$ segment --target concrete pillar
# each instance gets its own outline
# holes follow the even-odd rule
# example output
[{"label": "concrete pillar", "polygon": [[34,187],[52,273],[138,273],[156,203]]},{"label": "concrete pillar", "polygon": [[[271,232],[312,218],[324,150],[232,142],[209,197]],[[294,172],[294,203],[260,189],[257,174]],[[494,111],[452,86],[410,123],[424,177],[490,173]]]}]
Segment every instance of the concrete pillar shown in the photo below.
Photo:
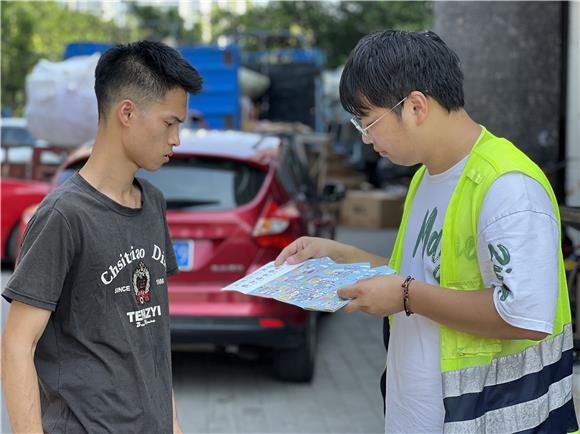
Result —
[{"label": "concrete pillar", "polygon": [[562,40],[565,27],[565,4],[558,2],[434,2],[434,29],[460,57],[465,78],[466,109],[474,119],[484,125],[495,134],[509,139],[542,167],[549,175],[556,190],[563,190],[563,166],[558,164],[565,154],[564,132],[565,125],[563,116],[566,106],[563,62],[566,58],[566,45]]},{"label": "concrete pillar", "polygon": [[[574,1],[569,4],[569,24],[568,63],[568,103],[566,117],[567,121],[566,138],[566,154],[567,158],[566,175],[566,204],[570,206],[580,206],[580,2]],[[580,236],[578,236],[575,241],[580,245]]]}]

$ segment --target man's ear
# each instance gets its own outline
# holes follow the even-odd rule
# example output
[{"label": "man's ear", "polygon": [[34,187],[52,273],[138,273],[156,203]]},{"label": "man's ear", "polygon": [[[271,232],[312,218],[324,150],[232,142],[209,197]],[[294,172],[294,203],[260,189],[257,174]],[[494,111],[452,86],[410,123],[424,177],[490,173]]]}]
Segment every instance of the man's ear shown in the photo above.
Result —
[{"label": "man's ear", "polygon": [[117,105],[115,112],[118,119],[120,123],[124,126],[129,127],[133,120],[134,120],[136,107],[133,101],[127,99],[120,101]]},{"label": "man's ear", "polygon": [[428,116],[429,112],[429,108],[430,102],[427,96],[423,93],[419,91],[412,91],[407,98],[405,108],[417,126],[424,123]]}]

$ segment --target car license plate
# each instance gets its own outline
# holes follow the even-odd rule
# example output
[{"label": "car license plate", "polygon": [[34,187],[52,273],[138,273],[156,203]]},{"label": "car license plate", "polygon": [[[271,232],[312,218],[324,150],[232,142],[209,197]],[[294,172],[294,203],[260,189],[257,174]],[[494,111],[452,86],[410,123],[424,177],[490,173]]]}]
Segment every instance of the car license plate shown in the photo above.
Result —
[{"label": "car license plate", "polygon": [[173,240],[173,245],[178,267],[180,271],[190,271],[193,269],[194,251],[194,240]]}]

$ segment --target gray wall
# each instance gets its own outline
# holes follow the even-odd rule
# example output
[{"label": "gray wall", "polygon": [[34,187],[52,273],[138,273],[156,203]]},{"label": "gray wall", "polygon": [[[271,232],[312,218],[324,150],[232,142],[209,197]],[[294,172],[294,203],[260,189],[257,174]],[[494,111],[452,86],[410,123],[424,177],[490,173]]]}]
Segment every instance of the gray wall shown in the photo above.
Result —
[{"label": "gray wall", "polygon": [[564,139],[561,132],[562,94],[562,4],[558,2],[434,2],[434,29],[460,57],[465,77],[465,91],[466,109],[476,121],[483,124],[494,133],[509,139],[539,164],[550,172],[558,160],[560,143]]}]

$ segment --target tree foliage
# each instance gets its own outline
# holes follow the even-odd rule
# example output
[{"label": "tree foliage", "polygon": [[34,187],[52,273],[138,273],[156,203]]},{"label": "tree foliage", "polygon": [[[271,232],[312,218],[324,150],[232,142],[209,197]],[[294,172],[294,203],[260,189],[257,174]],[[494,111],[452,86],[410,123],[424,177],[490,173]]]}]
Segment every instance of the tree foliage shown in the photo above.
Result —
[{"label": "tree foliage", "polygon": [[[277,33],[291,33],[305,40],[307,44],[321,49],[327,54],[327,65],[332,68],[345,62],[348,55],[361,37],[371,32],[391,28],[417,30],[429,28],[432,22],[432,7],[430,2],[420,1],[410,2],[362,1],[273,1],[263,5],[258,5],[239,16],[215,6],[212,12],[212,36],[216,41],[221,35],[244,34],[248,32]],[[286,38],[274,37],[267,40],[247,37],[242,39],[245,49],[274,48],[273,45],[281,48],[297,44],[296,38]]]},{"label": "tree foliage", "polygon": [[[128,28],[121,28],[92,14],[73,11],[54,1],[0,1],[2,57],[1,61],[2,109],[11,108],[15,114],[21,113],[24,105],[25,77],[41,58],[57,61],[62,59],[64,49],[69,42],[80,41],[124,42],[143,38],[169,41],[179,44],[195,44],[201,41],[201,26],[206,23],[198,23],[190,30],[186,30],[176,7],[162,8],[129,3],[130,13]],[[333,67],[343,63],[354,46],[363,35],[376,30],[388,28],[420,29],[430,27],[432,19],[431,3],[422,1],[410,2],[360,1],[272,1],[267,3],[258,3],[241,16],[221,9],[217,6],[213,9],[211,19],[212,37],[215,43],[221,35],[247,33],[240,41],[243,49],[256,50],[306,45],[322,49],[327,54],[327,66]],[[256,37],[248,37],[247,32],[262,32]]]},{"label": "tree foliage", "polygon": [[156,6],[144,5],[140,5],[136,3],[130,3],[130,12],[135,16],[143,33],[143,38],[145,39],[178,43],[183,45],[199,43],[201,39],[201,33],[199,23],[189,30],[184,27],[184,22],[180,15],[176,7],[164,8],[160,8]]},{"label": "tree foliage", "polygon": [[2,2],[0,14],[2,33],[1,39],[2,47],[1,69],[2,93],[2,109],[11,109],[14,114],[21,114],[25,101],[25,78],[39,60],[43,58],[55,61],[62,60],[65,47],[68,43],[76,41],[91,41],[124,42],[135,36],[127,29],[122,29],[111,22],[106,22],[91,14],[72,11],[54,2],[37,1],[33,2]]}]

